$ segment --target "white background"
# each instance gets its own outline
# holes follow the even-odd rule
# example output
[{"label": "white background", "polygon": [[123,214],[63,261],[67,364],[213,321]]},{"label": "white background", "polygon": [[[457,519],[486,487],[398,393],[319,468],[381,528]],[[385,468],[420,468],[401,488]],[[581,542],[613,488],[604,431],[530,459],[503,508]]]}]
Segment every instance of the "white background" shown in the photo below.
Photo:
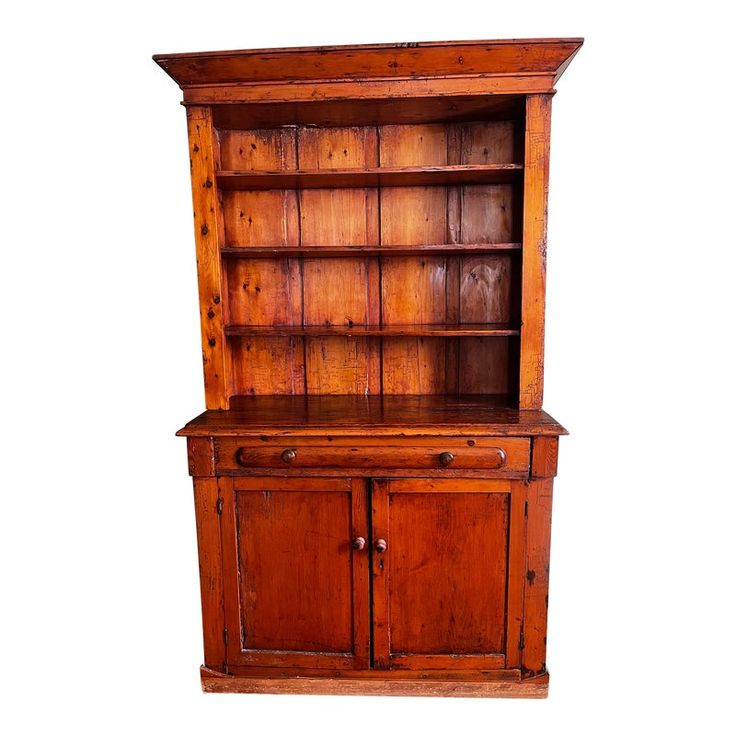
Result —
[{"label": "white background", "polygon": [[[734,612],[734,302],[734,181],[733,54],[727,3],[463,2],[161,2],[91,3],[72,1],[10,4],[3,9],[0,91],[2,219],[2,493],[1,716],[7,734],[230,733],[304,734],[595,733],[733,732]],[[203,408],[194,254],[184,113],[179,89],[149,58],[157,52],[343,43],[581,35],[586,43],[560,82],[554,104],[549,234],[546,408],[572,431],[563,441],[555,501],[548,661],[553,677],[548,701],[242,696],[204,696],[199,692],[198,667],[202,659],[194,517],[184,444],[173,432]]]}]

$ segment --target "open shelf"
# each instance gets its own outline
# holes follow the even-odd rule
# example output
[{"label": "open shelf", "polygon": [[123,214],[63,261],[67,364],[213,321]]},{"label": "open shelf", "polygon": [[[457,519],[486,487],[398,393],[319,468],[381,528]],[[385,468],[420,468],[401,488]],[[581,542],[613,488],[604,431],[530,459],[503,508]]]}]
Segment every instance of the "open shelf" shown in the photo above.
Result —
[{"label": "open shelf", "polygon": [[358,188],[505,183],[514,181],[523,169],[522,164],[475,164],[470,165],[393,167],[350,169],[300,170],[284,171],[220,171],[216,173],[218,186],[222,189],[229,190],[309,189],[322,188]]},{"label": "open shelf", "polygon": [[391,325],[387,326],[373,325],[339,326],[293,326],[229,325],[225,327],[225,334],[230,337],[327,337],[336,336],[359,337],[503,337],[518,336],[520,332],[519,328],[507,324],[497,323],[467,324],[445,324],[427,325]]},{"label": "open shelf", "polygon": [[338,127],[291,126],[248,130],[229,127],[218,132],[219,172],[208,173],[200,192],[222,208],[221,244],[211,255],[222,260],[220,287],[225,325],[208,339],[206,349],[220,348],[230,369],[229,395],[316,394],[397,395],[518,394],[521,339],[522,262],[524,146],[522,111],[505,108],[505,116],[459,122],[440,120],[427,124]]},{"label": "open shelf", "polygon": [[385,256],[457,255],[472,254],[478,255],[521,250],[522,243],[477,243],[475,244],[442,244],[381,246],[373,245],[317,246],[285,247],[262,246],[224,247],[220,250],[222,256],[228,258],[268,258],[291,257],[326,258],[344,257]]}]

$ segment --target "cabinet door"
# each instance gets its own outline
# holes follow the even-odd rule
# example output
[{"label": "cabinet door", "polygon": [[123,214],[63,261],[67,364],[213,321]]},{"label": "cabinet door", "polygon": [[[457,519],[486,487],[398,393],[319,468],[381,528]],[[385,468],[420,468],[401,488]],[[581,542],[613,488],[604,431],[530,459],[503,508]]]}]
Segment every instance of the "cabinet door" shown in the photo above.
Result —
[{"label": "cabinet door", "polygon": [[374,667],[387,669],[498,669],[518,666],[523,542],[523,483],[461,479],[398,479],[373,481],[372,498],[373,547],[372,551]]},{"label": "cabinet door", "polygon": [[293,666],[343,668],[367,667],[369,663],[369,548],[354,549],[352,542],[358,538],[369,539],[365,481],[340,478],[224,478],[220,480],[223,499],[223,567],[228,665]]}]

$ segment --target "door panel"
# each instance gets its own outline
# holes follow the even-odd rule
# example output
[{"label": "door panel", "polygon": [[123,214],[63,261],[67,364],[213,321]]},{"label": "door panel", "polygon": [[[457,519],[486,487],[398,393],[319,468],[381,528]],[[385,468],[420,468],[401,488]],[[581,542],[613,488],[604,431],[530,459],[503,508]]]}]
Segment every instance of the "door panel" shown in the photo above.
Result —
[{"label": "door panel", "polygon": [[353,550],[352,541],[356,536],[368,537],[364,482],[359,480],[306,478],[245,478],[222,480],[229,490],[224,492],[223,531],[226,590],[225,596],[228,637],[227,655],[229,664],[273,665],[345,668],[367,666],[369,654],[368,550]]},{"label": "door panel", "polygon": [[[509,570],[509,535],[513,505],[518,514],[519,504],[513,504],[512,488],[519,486],[506,481],[402,479],[374,481],[372,494],[374,603],[374,663],[376,667],[396,669],[495,669],[506,667],[507,615],[509,574],[519,575],[519,570]],[[388,549],[382,554],[374,548],[377,539],[386,539]]]}]

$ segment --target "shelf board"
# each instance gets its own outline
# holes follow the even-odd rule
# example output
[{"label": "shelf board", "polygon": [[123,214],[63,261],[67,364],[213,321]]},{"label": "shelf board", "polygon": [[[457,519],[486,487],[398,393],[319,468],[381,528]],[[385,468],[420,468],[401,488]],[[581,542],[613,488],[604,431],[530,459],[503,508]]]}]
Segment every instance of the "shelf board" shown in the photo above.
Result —
[{"label": "shelf board", "polygon": [[488,243],[486,244],[441,244],[380,246],[372,245],[318,246],[303,246],[299,247],[287,246],[280,247],[266,246],[243,246],[239,247],[227,246],[220,249],[221,255],[226,258],[268,258],[291,257],[326,258],[345,257],[382,256],[461,255],[484,254],[521,250],[522,243]]},{"label": "shelf board", "polygon": [[502,183],[516,180],[523,168],[522,164],[489,164],[481,165],[426,166],[412,167],[388,167],[356,169],[271,171],[219,171],[216,176],[219,188],[227,190],[309,189],[318,188],[353,188],[380,187]]},{"label": "shelf board", "polygon": [[178,434],[183,436],[240,435],[254,434],[262,439],[279,436],[298,435],[330,435],[339,430],[340,434],[402,435],[450,435],[482,433],[503,436],[554,435],[566,434],[565,429],[544,411],[515,409],[516,396],[475,394],[471,395],[330,395],[237,396],[230,398],[230,410],[210,410],[188,423]]},{"label": "shelf board", "polygon": [[224,328],[227,337],[328,337],[335,336],[358,337],[501,337],[518,336],[520,332],[519,328],[505,323],[474,323],[472,324],[434,324],[400,325],[310,326],[273,326],[229,325]]}]

